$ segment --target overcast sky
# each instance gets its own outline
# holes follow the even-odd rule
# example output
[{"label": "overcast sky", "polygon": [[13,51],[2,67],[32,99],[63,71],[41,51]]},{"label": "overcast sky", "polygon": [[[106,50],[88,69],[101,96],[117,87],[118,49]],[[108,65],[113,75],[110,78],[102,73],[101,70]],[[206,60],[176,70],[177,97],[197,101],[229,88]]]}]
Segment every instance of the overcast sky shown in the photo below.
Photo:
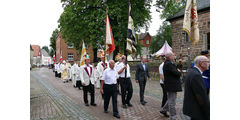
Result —
[{"label": "overcast sky", "polygon": [[[36,0],[30,3],[32,10],[30,11],[31,15],[30,14],[32,24],[28,24],[31,25],[35,25],[30,27],[32,28],[36,28],[30,33],[30,36],[32,36],[30,40],[30,44],[38,45],[42,46],[41,47],[45,45],[49,46],[50,44],[50,38],[52,34],[52,33],[58,25],[58,22],[57,22],[63,10],[60,0]],[[156,35],[158,29],[162,22],[159,18],[159,14],[154,6],[153,5],[151,9],[152,23],[151,22],[150,25],[149,31],[150,35]],[[155,4],[156,0],[153,0],[153,4]],[[141,30],[141,32],[145,32],[145,30]]]}]

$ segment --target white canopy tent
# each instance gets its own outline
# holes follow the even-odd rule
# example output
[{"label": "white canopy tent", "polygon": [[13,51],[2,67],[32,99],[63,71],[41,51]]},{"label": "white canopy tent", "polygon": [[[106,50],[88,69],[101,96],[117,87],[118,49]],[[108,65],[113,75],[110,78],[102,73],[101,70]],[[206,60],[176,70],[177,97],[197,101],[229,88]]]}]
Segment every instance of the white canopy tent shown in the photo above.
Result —
[{"label": "white canopy tent", "polygon": [[165,41],[165,42],[161,49],[155,53],[151,55],[157,57],[162,56],[169,52],[172,52],[172,48],[170,47],[167,41]]}]

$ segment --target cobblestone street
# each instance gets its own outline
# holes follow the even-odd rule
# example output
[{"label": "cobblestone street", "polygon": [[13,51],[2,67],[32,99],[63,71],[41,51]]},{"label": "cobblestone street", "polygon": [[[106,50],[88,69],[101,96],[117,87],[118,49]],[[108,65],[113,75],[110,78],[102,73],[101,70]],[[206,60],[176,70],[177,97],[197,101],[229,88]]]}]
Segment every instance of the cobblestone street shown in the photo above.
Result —
[{"label": "cobblestone street", "polygon": [[[97,105],[96,107],[92,106],[86,107],[83,102],[83,91],[73,87],[71,81],[67,83],[63,83],[59,78],[55,78],[54,74],[51,69],[43,68],[34,68],[30,73],[30,118],[33,120],[47,119],[62,120],[76,120],[80,119],[101,120],[115,120],[114,116],[113,118],[111,100],[110,102],[108,111],[110,113],[104,113],[103,106],[103,101],[99,91],[99,89],[95,89],[95,101]],[[133,106],[126,109],[121,108],[121,98],[122,97],[118,96],[118,106],[119,114],[122,120],[141,120],[139,119],[148,120],[169,120],[161,114],[159,112],[161,104],[162,95],[162,91],[158,81],[148,81],[146,86],[145,95],[145,99],[148,103],[144,106],[140,104],[139,95],[139,87],[133,79],[132,81],[134,94],[131,100]],[[177,98],[177,105],[176,105],[178,117],[179,120],[189,120],[182,113],[183,92],[179,92]],[[88,96],[89,101],[91,96]]]}]

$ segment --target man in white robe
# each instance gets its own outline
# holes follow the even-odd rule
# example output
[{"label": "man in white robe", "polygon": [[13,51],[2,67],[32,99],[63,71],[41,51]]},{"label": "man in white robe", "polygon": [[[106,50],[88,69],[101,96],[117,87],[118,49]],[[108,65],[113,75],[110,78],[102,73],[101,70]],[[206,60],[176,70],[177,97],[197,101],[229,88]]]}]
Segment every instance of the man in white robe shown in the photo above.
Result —
[{"label": "man in white robe", "polygon": [[67,59],[66,65],[68,69],[68,80],[71,81],[71,65]]},{"label": "man in white robe", "polygon": [[61,77],[64,83],[67,82],[68,82],[68,69],[66,63],[66,61],[64,60],[62,65],[61,66],[62,74],[61,72]]}]

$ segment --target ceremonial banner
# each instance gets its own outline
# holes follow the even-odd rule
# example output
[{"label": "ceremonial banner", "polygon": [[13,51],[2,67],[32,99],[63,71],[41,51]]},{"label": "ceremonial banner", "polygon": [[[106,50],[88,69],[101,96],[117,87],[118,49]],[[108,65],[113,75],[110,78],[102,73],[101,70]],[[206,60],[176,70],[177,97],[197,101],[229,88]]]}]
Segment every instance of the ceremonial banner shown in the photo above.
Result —
[{"label": "ceremonial banner", "polygon": [[115,50],[115,46],[113,37],[111,28],[109,18],[107,13],[106,16],[106,34],[105,38],[106,42],[106,51],[109,51],[109,55]]},{"label": "ceremonial banner", "polygon": [[133,22],[131,11],[131,4],[129,7],[129,12],[128,27],[127,40],[127,44],[126,48],[129,53],[130,53],[133,58],[137,57],[136,56],[136,40]]},{"label": "ceremonial banner", "polygon": [[198,20],[197,9],[197,5],[196,0],[187,0],[185,11],[183,25],[183,30],[186,31],[189,37],[190,42],[193,43],[194,47],[196,47],[196,46],[199,41],[199,33]]},{"label": "ceremonial banner", "polygon": [[80,66],[81,66],[85,64],[85,57],[84,57],[87,53],[86,54],[86,50],[84,42],[83,41],[82,48],[81,57],[80,62]]}]

